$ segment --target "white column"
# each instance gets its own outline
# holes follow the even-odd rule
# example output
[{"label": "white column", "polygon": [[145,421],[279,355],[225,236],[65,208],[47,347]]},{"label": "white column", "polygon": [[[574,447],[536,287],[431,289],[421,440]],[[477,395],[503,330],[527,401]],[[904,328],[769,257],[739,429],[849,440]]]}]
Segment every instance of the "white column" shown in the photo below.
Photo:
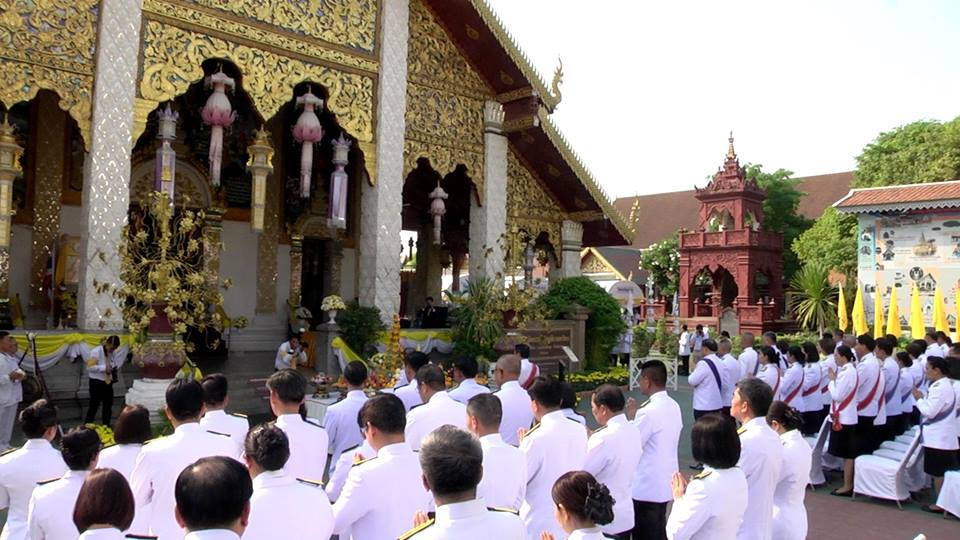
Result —
[{"label": "white column", "polygon": [[100,0],[98,38],[92,110],[90,151],[85,160],[82,199],[82,253],[83,263],[79,289],[78,322],[81,329],[90,331],[123,329],[123,323],[119,305],[111,289],[120,283],[120,260],[118,250],[123,228],[127,221],[131,162],[133,113],[139,50],[142,0]]},{"label": "white column", "polygon": [[409,34],[409,0],[383,0],[381,9],[380,62],[377,103],[376,152],[377,173],[376,186],[364,185],[361,200],[361,212],[359,273],[360,301],[362,305],[374,305],[380,309],[385,320],[390,320],[399,310],[400,293],[401,243],[400,237],[402,200],[408,38]]},{"label": "white column", "polygon": [[562,247],[560,277],[566,278],[571,277],[576,277],[581,275],[580,266],[581,259],[580,254],[582,247],[583,227],[580,223],[568,220],[562,221]]},{"label": "white column", "polygon": [[504,259],[502,238],[506,230],[507,172],[507,160],[508,142],[503,130],[504,112],[501,104],[493,101],[487,101],[484,108],[484,176],[481,195],[483,206],[478,206],[471,197],[469,252],[470,274],[471,278],[487,276],[492,278],[503,271]]}]

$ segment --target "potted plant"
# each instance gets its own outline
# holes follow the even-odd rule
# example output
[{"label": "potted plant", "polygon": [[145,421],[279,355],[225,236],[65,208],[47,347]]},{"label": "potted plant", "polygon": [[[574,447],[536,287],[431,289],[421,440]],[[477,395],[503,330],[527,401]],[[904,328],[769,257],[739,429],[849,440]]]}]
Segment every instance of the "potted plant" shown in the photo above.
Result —
[{"label": "potted plant", "polygon": [[336,324],[337,320],[336,319],[338,311],[348,309],[341,297],[337,295],[329,295],[322,300],[321,309],[328,312],[329,318],[328,324]]}]

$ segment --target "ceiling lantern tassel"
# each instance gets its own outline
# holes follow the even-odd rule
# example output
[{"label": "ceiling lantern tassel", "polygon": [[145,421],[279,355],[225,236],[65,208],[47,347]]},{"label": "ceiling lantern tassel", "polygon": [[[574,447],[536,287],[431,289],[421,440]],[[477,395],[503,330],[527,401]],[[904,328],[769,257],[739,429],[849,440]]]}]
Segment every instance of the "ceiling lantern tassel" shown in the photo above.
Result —
[{"label": "ceiling lantern tassel", "polygon": [[348,193],[349,179],[344,167],[348,164],[348,154],[353,142],[341,133],[340,137],[332,142],[333,150],[333,161],[335,168],[331,176],[331,190],[329,200],[329,218],[331,227],[346,229],[346,206]]},{"label": "ceiling lantern tassel", "polygon": [[308,87],[307,92],[296,99],[296,104],[304,107],[293,129],[293,134],[296,141],[302,144],[300,182],[300,193],[302,198],[309,198],[311,189],[311,182],[313,158],[313,145],[320,141],[323,135],[323,130],[315,110],[323,106],[323,100],[315,96]]},{"label": "ceiling lantern tassel", "polygon": [[270,143],[269,134],[262,126],[255,134],[253,142],[247,149],[249,159],[247,167],[252,176],[251,228],[257,233],[263,232],[265,207],[267,176],[273,172],[272,162],[274,151]]},{"label": "ceiling lantern tassel", "polygon": [[443,190],[438,180],[437,187],[430,193],[429,197],[431,201],[430,213],[433,219],[433,245],[441,245],[441,228],[442,218],[446,211],[444,200],[448,198],[448,194]]},{"label": "ceiling lantern tassel", "polygon": [[235,87],[235,81],[220,70],[216,73],[206,78],[205,83],[208,88],[212,86],[213,90],[201,112],[203,122],[211,127],[211,133],[209,155],[211,183],[215,187],[220,187],[220,179],[223,143],[223,129],[232,125],[236,117],[236,112],[232,108],[226,93],[227,87],[232,91]]}]

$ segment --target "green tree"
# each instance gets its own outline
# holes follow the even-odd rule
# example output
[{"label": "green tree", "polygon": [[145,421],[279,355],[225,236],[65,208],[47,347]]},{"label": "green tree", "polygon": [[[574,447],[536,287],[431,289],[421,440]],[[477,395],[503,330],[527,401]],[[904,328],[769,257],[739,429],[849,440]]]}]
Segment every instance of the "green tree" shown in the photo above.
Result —
[{"label": "green tree", "polygon": [[818,334],[822,334],[827,327],[834,324],[837,310],[836,301],[837,289],[829,284],[829,269],[825,266],[818,264],[810,264],[801,268],[795,275],[791,281],[791,309],[801,326],[808,330],[816,329]]},{"label": "green tree", "polygon": [[679,267],[678,232],[660,242],[652,244],[641,253],[640,268],[647,271],[652,276],[655,287],[665,296],[672,296],[679,286]]},{"label": "green tree", "polygon": [[960,117],[945,123],[929,120],[917,121],[880,134],[874,141],[867,145],[858,158],[854,187],[868,187],[944,181],[960,178]]},{"label": "green tree", "polygon": [[585,356],[583,360],[585,369],[597,368],[607,364],[611,350],[627,327],[621,316],[621,308],[618,302],[600,286],[587,277],[571,277],[552,283],[547,293],[540,297],[540,301],[546,308],[548,318],[557,318],[566,312],[572,304],[576,303],[591,310],[586,325]]},{"label": "green tree", "polygon": [[796,255],[790,248],[795,239],[810,227],[814,223],[797,212],[800,201],[804,195],[797,187],[797,181],[792,177],[794,172],[781,168],[773,172],[764,172],[760,164],[747,164],[746,169],[746,176],[755,180],[759,186],[766,191],[766,198],[763,205],[763,230],[782,233],[784,237],[784,280],[789,281],[800,266]]},{"label": "green tree", "polygon": [[791,250],[803,265],[819,265],[849,276],[855,274],[857,263],[857,249],[856,244],[858,221],[856,215],[837,212],[834,208],[828,207],[813,225],[793,241]]}]

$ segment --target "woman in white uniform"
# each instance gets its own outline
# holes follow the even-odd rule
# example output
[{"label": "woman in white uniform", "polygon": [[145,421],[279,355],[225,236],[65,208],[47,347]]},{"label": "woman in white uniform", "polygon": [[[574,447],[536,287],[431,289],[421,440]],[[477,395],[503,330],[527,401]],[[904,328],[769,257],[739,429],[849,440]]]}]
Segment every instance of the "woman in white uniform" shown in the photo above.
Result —
[{"label": "woman in white uniform", "polygon": [[758,370],[757,377],[764,381],[772,389],[774,397],[778,395],[779,390],[781,383],[781,376],[778,365],[779,357],[777,350],[769,346],[765,346],[760,349],[758,358],[761,366]]},{"label": "woman in white uniform", "polygon": [[773,403],[768,411],[766,419],[771,428],[779,434],[783,447],[783,463],[779,479],[775,489],[773,503],[773,538],[780,540],[803,540],[807,537],[808,522],[804,504],[805,488],[809,481],[812,457],[812,450],[800,430],[804,422],[802,414],[780,401]]},{"label": "woman in white uniform", "polygon": [[[614,515],[613,509],[614,501],[605,485],[598,482],[590,473],[583,471],[571,471],[559,477],[552,487],[551,493],[555,506],[555,518],[567,534],[567,540],[598,540],[610,538],[602,533],[600,526],[612,522]],[[557,540],[550,532],[542,532],[540,536],[541,540]]]},{"label": "woman in white uniform", "polygon": [[99,455],[97,466],[101,468],[111,468],[121,473],[129,483],[136,459],[144,443],[152,437],[149,412],[143,405],[128,405],[123,410],[117,420],[114,432],[115,444],[104,448]]},{"label": "woman in white uniform", "polygon": [[124,476],[115,470],[99,468],[93,471],[86,478],[79,492],[73,512],[73,521],[80,533],[79,540],[117,540],[125,538],[123,531],[131,526],[135,512],[132,492]]},{"label": "woman in white uniform", "polygon": [[802,410],[804,409],[803,405],[802,390],[805,378],[804,366],[805,362],[805,356],[802,349],[797,346],[793,346],[788,349],[787,358],[788,366],[783,375],[783,379],[781,383],[779,397],[775,394],[774,398],[783,401],[790,406]]},{"label": "woman in white uniform", "polygon": [[805,435],[812,436],[819,432],[823,419],[822,411],[821,382],[822,376],[819,351],[814,343],[807,341],[802,344],[802,348],[805,355],[804,378],[802,389],[802,407],[796,407],[802,415],[804,421],[800,431]]}]

